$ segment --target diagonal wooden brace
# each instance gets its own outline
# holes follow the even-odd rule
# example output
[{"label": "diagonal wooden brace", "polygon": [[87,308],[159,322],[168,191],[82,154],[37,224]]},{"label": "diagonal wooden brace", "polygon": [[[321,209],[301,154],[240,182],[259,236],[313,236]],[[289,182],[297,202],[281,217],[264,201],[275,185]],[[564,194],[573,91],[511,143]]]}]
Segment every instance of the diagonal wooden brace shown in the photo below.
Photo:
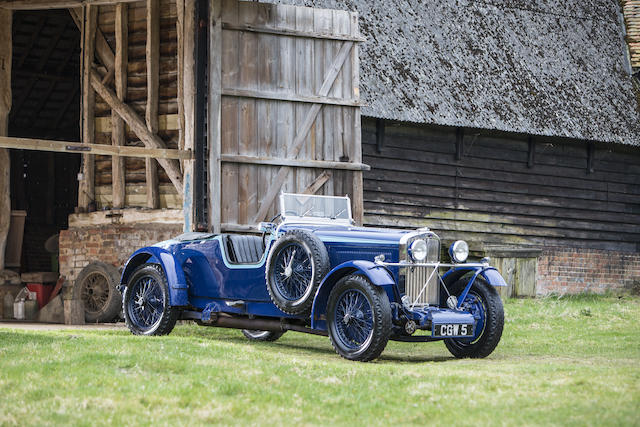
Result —
[{"label": "diagonal wooden brace", "polygon": [[[149,148],[166,148],[164,141],[158,136],[149,131],[144,121],[136,114],[134,110],[119,99],[114,92],[103,84],[100,76],[95,70],[91,70],[91,86],[110,107],[114,111],[123,119],[140,140]],[[157,159],[158,162],[165,171],[178,192],[180,196],[183,192],[182,174],[178,161],[167,159]]]}]

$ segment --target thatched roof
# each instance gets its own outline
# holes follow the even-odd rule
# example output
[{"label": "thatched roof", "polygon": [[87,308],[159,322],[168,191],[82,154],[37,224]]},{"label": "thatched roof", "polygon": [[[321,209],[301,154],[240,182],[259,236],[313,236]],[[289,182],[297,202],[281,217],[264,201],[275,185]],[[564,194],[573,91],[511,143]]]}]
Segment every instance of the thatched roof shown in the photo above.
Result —
[{"label": "thatched roof", "polygon": [[412,122],[479,128],[636,145],[640,145],[640,113],[627,57],[622,16],[618,3],[611,0],[483,0],[281,0],[281,2],[320,7],[355,10],[359,12],[361,30],[367,41],[361,46],[361,91],[366,105],[361,112],[366,116]]}]

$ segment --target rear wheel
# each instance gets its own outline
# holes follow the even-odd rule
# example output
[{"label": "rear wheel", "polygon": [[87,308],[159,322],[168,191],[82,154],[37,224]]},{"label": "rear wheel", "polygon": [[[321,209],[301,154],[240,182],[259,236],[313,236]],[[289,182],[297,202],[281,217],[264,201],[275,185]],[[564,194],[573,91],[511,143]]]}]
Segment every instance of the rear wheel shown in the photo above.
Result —
[{"label": "rear wheel", "polygon": [[[474,337],[470,338],[450,339],[443,340],[447,348],[456,358],[483,358],[492,353],[500,341],[504,324],[504,314],[502,302],[496,290],[481,277],[477,277],[461,306],[471,312],[476,319],[476,327]],[[454,283],[450,290],[453,295],[461,295],[469,280],[463,278]]]},{"label": "rear wheel", "polygon": [[391,333],[392,325],[390,303],[385,291],[381,288],[373,285],[369,280],[362,276],[356,275],[352,275],[342,278],[333,288],[329,296],[327,309],[328,331],[332,345],[338,354],[347,359],[366,362],[377,358],[385,348]]},{"label": "rear wheel", "polygon": [[177,308],[170,306],[168,284],[162,268],[156,264],[147,263],[142,265],[135,270],[128,281],[123,298],[123,310],[126,324],[132,333],[138,335],[164,335],[170,333],[174,327],[178,317],[179,312]]},{"label": "rear wheel", "polygon": [[275,341],[281,337],[285,333],[283,332],[264,331],[258,330],[251,330],[243,329],[242,332],[246,338],[252,341]]}]

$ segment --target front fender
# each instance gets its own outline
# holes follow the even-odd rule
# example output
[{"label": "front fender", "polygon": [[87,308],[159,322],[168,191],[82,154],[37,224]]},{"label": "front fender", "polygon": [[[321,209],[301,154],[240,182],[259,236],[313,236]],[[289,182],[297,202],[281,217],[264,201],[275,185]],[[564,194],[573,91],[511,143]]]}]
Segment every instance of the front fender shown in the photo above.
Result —
[{"label": "front fender", "polygon": [[121,290],[123,291],[131,275],[136,268],[144,263],[151,262],[159,264],[163,270],[169,286],[169,298],[171,306],[184,306],[188,305],[188,287],[185,274],[181,266],[173,255],[165,249],[158,247],[146,247],[138,250],[132,255],[125,265],[121,280]]},{"label": "front fender", "polygon": [[337,282],[343,277],[352,274],[359,274],[365,276],[372,284],[383,288],[387,294],[390,301],[396,301],[396,296],[395,291],[396,283],[393,277],[386,268],[379,266],[372,262],[363,260],[357,260],[343,263],[337,266],[330,271],[323,280],[315,294],[311,315],[311,327],[314,329],[326,330],[326,313],[329,294]]},{"label": "front fender", "polygon": [[493,267],[487,267],[483,268],[479,267],[467,267],[463,265],[454,267],[445,273],[442,277],[443,282],[448,286],[464,276],[471,273],[470,278],[462,293],[460,295],[458,299],[458,309],[466,297],[470,289],[478,275],[481,275],[484,280],[489,284],[493,286],[508,286],[506,282],[499,272]]}]

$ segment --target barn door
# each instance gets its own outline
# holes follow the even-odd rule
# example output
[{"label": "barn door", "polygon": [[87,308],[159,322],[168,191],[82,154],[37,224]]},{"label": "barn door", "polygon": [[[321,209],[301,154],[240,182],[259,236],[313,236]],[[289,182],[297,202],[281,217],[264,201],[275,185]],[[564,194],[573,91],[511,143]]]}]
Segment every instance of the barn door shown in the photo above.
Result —
[{"label": "barn door", "polygon": [[362,161],[360,128],[358,43],[360,39],[356,14],[352,12],[229,0],[223,0],[211,10],[208,141],[210,149],[209,168],[210,222],[214,230],[239,231],[276,215],[277,198],[281,191],[330,195],[351,195],[355,219],[360,222],[362,213]]}]

